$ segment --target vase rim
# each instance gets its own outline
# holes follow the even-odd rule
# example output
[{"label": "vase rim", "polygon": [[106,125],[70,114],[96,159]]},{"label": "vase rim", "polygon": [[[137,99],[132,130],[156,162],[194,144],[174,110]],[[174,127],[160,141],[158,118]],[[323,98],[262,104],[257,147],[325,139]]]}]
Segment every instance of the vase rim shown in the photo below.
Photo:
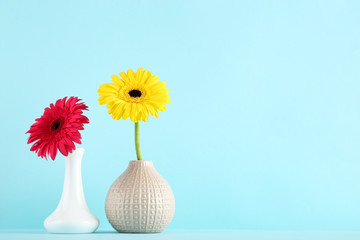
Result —
[{"label": "vase rim", "polygon": [[153,162],[149,160],[131,160],[130,162],[129,160],[129,165],[136,165],[149,166],[153,166]]}]

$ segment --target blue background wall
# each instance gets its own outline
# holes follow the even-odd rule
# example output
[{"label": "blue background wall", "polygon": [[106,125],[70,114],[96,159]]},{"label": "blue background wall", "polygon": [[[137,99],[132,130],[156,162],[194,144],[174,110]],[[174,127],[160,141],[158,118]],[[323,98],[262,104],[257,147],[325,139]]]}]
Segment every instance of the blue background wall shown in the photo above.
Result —
[{"label": "blue background wall", "polygon": [[87,114],[91,122],[82,133],[85,152],[83,163],[83,177],[85,193],[89,207],[101,219],[100,229],[112,229],[105,218],[104,205],[106,193],[111,184],[126,168],[129,160],[135,159],[132,121],[114,121],[107,113],[106,107],[98,105],[97,89],[100,84],[111,81],[110,76],[131,68],[136,69],[140,66],[151,71],[168,84],[172,101],[167,111],[141,125],[141,140],[144,159],[153,160],[156,168],[169,182],[175,193],[177,204],[176,215],[170,227],[174,229],[360,229],[360,111],[359,107],[360,75],[360,30],[359,1],[333,1],[70,1],[66,3],[41,1],[0,1],[0,79],[1,83],[0,120],[0,228],[42,228],[42,222],[55,208],[60,198],[64,174],[64,159],[60,154],[54,162],[38,158],[29,149],[25,132],[49,104],[59,98],[73,95],[81,97],[91,109]]}]

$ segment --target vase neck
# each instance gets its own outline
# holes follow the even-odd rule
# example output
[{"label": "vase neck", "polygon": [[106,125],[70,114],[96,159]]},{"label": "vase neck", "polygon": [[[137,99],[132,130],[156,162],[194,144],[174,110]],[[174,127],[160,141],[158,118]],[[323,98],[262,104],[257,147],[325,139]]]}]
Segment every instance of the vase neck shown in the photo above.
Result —
[{"label": "vase neck", "polygon": [[62,200],[64,204],[70,203],[73,204],[82,204],[85,200],[83,192],[82,178],[81,171],[81,165],[82,157],[85,150],[81,148],[77,148],[70,154],[65,158],[65,176],[62,196]]}]

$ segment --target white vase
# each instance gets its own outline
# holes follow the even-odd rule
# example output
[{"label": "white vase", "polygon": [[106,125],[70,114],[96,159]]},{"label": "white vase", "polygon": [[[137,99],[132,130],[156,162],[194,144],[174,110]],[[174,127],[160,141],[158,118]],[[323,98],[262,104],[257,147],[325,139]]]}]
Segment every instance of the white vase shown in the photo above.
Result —
[{"label": "white vase", "polygon": [[84,150],[83,148],[77,148],[65,158],[66,163],[64,184],[61,199],[56,209],[44,222],[44,226],[48,232],[53,233],[90,233],[95,231],[99,225],[99,221],[90,211],[85,200],[83,189],[81,171],[81,163]]},{"label": "white vase", "polygon": [[107,195],[105,208],[107,217],[112,226],[119,232],[136,232],[140,233],[153,232],[161,232],[169,225],[173,218],[175,211],[175,201],[173,193],[169,185],[166,181],[154,168],[152,161],[137,160],[130,161],[128,167],[124,173],[114,182],[109,190]]}]

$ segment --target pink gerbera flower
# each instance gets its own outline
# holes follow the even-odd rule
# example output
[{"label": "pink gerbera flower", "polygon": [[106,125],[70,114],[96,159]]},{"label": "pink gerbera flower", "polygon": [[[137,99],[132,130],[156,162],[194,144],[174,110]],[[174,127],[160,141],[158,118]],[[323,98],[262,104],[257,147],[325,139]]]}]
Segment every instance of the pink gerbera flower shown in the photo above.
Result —
[{"label": "pink gerbera flower", "polygon": [[66,98],[57,100],[55,104],[50,104],[50,107],[46,108],[41,118],[36,119],[35,122],[26,133],[30,133],[30,136],[28,140],[28,144],[35,142],[30,150],[35,152],[39,156],[47,158],[50,154],[52,160],[55,160],[58,149],[65,157],[75,149],[75,142],[81,145],[81,135],[79,131],[84,129],[82,125],[89,123],[89,119],[83,115],[83,110],[88,110],[88,107],[83,103],[77,103],[82,100],[75,97]]}]

